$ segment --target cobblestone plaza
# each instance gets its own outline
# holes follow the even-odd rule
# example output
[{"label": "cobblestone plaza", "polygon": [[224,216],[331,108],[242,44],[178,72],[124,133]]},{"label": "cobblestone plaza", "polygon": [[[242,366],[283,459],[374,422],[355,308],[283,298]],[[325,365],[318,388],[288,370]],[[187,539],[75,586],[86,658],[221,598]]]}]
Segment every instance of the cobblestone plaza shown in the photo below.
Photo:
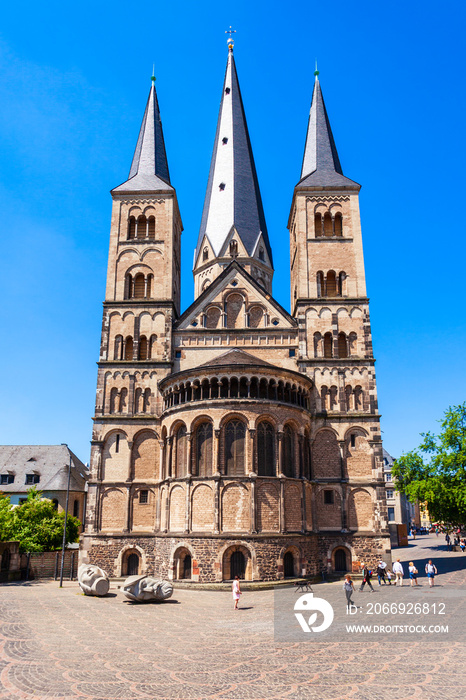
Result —
[{"label": "cobblestone plaza", "polygon": [[[234,613],[230,591],[175,589],[173,599],[162,605],[133,605],[126,602],[113,583],[110,597],[102,599],[86,597],[80,594],[77,582],[66,582],[61,591],[55,581],[2,585],[0,602],[1,618],[1,698],[126,699],[193,699],[253,700],[287,698],[401,700],[420,696],[425,700],[463,700],[466,696],[464,665],[465,644],[446,635],[430,635],[412,640],[395,635],[373,636],[347,635],[339,641],[278,642],[274,640],[273,610],[274,592],[270,590],[244,591],[240,611]],[[465,554],[446,552],[442,537],[428,536],[394,552],[404,561],[415,560],[420,572],[422,589],[379,588],[375,580],[376,594],[355,592],[355,600],[359,604],[371,601],[424,600],[428,593],[423,563],[431,556],[438,566],[437,592],[453,592],[456,597],[466,594]],[[344,602],[340,582],[314,585],[315,594]]]}]

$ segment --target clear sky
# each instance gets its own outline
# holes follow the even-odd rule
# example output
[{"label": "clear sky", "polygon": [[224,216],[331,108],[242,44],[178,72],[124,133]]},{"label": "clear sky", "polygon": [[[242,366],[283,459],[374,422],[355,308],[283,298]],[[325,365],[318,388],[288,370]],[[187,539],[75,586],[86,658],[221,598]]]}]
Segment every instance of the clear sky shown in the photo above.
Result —
[{"label": "clear sky", "polygon": [[286,226],[294,186],[299,179],[316,57],[324,96],[345,175],[361,183],[362,227],[384,445],[395,456],[418,445],[420,431],[434,429],[447,406],[465,401],[465,192],[464,2],[360,3],[259,0],[252,2],[104,2],[29,2],[4,4],[0,32],[0,194],[2,230],[0,294],[2,392],[0,442],[4,444],[50,444],[66,442],[84,462],[88,461],[106,273],[111,205],[109,190],[126,180],[149,90],[153,62],[172,182],[177,191],[183,221],[182,308],[193,300],[192,262],[200,221],[227,55],[225,29],[235,28],[235,56],[275,262],[274,296],[289,310],[289,246]]}]

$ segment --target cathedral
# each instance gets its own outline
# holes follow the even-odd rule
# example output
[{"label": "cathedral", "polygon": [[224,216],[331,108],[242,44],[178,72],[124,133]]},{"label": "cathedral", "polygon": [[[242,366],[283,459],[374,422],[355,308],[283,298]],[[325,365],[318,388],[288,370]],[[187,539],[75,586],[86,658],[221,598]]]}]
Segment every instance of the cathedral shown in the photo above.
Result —
[{"label": "cathedral", "polygon": [[186,310],[180,310],[180,255],[182,223],[176,192],[170,178],[154,77],[127,181],[112,190],[113,206],[98,374],[86,523],[81,540],[81,561],[98,564],[112,576],[150,573],[171,580],[218,582],[232,579],[263,580],[357,570],[361,561],[391,560],[383,475],[383,459],[358,200],[360,185],[343,174],[316,71],[300,179],[290,194],[290,312],[274,299],[272,289],[274,264],[234,58],[231,38],[205,200],[193,265],[195,300]]}]

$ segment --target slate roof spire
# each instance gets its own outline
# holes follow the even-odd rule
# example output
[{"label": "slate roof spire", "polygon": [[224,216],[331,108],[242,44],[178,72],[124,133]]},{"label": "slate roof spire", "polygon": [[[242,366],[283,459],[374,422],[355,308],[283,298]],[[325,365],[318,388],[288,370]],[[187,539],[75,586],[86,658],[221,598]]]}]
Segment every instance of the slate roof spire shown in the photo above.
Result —
[{"label": "slate roof spire", "polygon": [[218,257],[227,238],[234,226],[248,254],[252,256],[261,233],[271,266],[272,257],[258,181],[237,74],[233,53],[233,41],[230,35],[228,57],[214,145],[201,223],[195,257],[195,262],[198,258],[204,237],[207,236],[214,253]]},{"label": "slate roof spire", "polygon": [[357,183],[344,176],[333,136],[318,77],[319,72],[316,68],[315,74],[315,80],[310,113],[300,181],[296,187],[300,188],[313,187],[360,188]]},{"label": "slate roof spire", "polygon": [[128,180],[114,189],[113,192],[135,192],[142,191],[147,192],[174,191],[171,187],[160,113],[155,86],[155,75],[151,76],[152,83],[129,175]]}]

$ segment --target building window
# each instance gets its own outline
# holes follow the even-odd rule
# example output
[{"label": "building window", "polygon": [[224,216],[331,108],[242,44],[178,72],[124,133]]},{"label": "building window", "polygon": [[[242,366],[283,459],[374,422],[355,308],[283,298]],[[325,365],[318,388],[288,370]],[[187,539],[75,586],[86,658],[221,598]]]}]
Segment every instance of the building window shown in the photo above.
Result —
[{"label": "building window", "polygon": [[148,490],[141,490],[139,493],[139,503],[142,504],[148,504],[149,499],[148,498]]},{"label": "building window", "polygon": [[295,349],[289,349],[289,357],[295,357],[296,352]]},{"label": "building window", "polygon": [[265,249],[261,248],[259,250],[259,258],[261,261],[265,261],[265,255],[264,250]]},{"label": "building window", "polygon": [[175,358],[177,359],[181,359],[182,354],[181,351],[175,351]]},{"label": "building window", "polygon": [[332,490],[326,490],[328,489],[324,490],[324,504],[328,504],[329,505],[334,504],[334,491]]},{"label": "building window", "polygon": [[388,519],[390,522],[395,520],[395,508],[393,507],[389,507],[388,510]]},{"label": "building window", "polygon": [[224,433],[225,447],[225,471],[228,476],[239,476],[245,474],[245,441],[246,427],[240,420],[231,420],[226,424]]},{"label": "building window", "polygon": [[3,485],[10,484],[14,483],[15,476],[11,474],[4,474],[0,475],[0,484]]},{"label": "building window", "polygon": [[115,452],[117,453],[119,452],[120,440],[120,434],[118,434],[116,435],[115,448]]},{"label": "building window", "polygon": [[387,499],[391,499],[394,498],[394,490],[392,489],[387,489],[386,492],[386,497]]},{"label": "building window", "polygon": [[40,481],[40,475],[36,474],[26,474],[26,479],[25,484],[27,485],[38,484]]},{"label": "building window", "polygon": [[79,518],[79,500],[77,499],[75,499],[73,505],[73,516],[77,518]]},{"label": "building window", "polygon": [[294,433],[288,424],[284,429],[283,434],[283,457],[284,463],[283,468],[283,472],[287,477],[294,478],[295,474],[295,459],[294,461],[295,454]]},{"label": "building window", "polygon": [[204,247],[203,252],[203,261],[209,260],[208,259],[209,255],[208,254],[208,247]]},{"label": "building window", "polygon": [[213,437],[212,424],[205,422],[198,427],[196,431],[196,449],[195,453],[196,457],[196,475],[205,477],[212,475],[212,445]]},{"label": "building window", "polygon": [[392,477],[391,472],[386,472],[385,475],[385,480],[386,482],[390,482],[392,481]]},{"label": "building window", "polygon": [[272,424],[268,422],[261,422],[258,427],[257,432],[257,451],[258,473],[259,476],[275,476],[275,432]]}]

